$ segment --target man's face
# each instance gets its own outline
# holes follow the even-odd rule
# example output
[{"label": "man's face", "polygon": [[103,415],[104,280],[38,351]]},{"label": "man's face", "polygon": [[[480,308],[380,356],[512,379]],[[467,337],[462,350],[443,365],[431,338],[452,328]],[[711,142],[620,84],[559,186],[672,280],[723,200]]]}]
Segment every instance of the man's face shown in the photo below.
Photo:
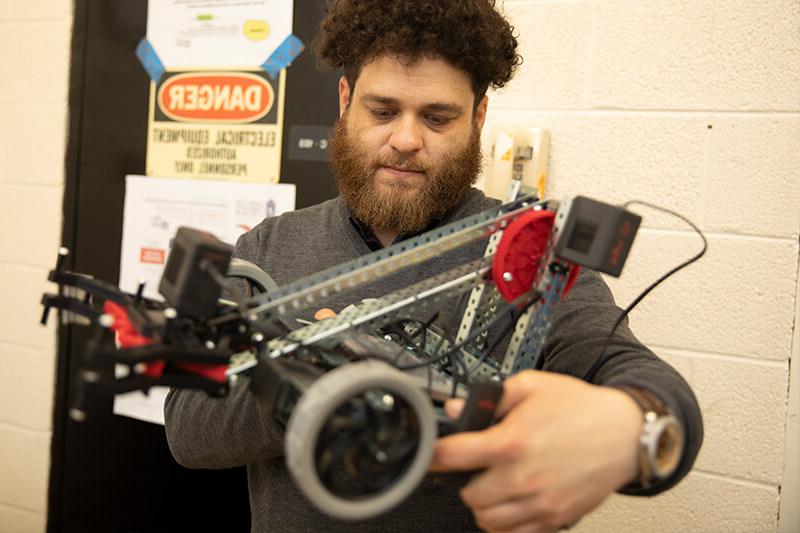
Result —
[{"label": "man's face", "polygon": [[480,133],[485,117],[487,98],[483,98],[473,113],[474,95],[468,75],[441,59],[421,59],[413,63],[404,62],[393,56],[383,56],[363,66],[353,92],[344,77],[340,81],[340,118],[331,141],[331,156],[339,190],[356,216],[375,230],[392,230],[402,233],[421,231],[433,217],[441,215],[455,206],[475,181],[480,170]]}]

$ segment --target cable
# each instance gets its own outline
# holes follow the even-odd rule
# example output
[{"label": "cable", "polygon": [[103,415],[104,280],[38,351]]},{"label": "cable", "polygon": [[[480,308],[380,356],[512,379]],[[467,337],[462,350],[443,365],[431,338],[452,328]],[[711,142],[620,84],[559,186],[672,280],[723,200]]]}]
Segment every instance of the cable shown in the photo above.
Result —
[{"label": "cable", "polygon": [[537,298],[533,298],[523,308],[516,312],[514,308],[510,309],[510,320],[503,328],[503,329],[490,345],[484,350],[473,365],[467,371],[467,380],[474,371],[478,369],[485,360],[494,350],[501,341],[516,324],[516,321],[526,312],[536,299]]},{"label": "cable", "polygon": [[434,363],[442,360],[461,350],[461,348],[471,342],[484,331],[487,331],[496,325],[498,321],[504,317],[505,311],[522,304],[527,306],[538,298],[538,292],[532,291],[523,294],[507,305],[503,311],[496,314],[487,324],[471,333],[468,337],[461,342],[452,346],[448,351],[424,362],[398,367],[401,370],[410,370]]},{"label": "cable", "polygon": [[667,272],[646,288],[627,306],[616,320],[607,337],[600,355],[584,376],[583,379],[588,382],[592,382],[596,374],[599,370],[614,354],[606,354],[617,328],[628,315],[632,309],[656,287],[672,275],[700,259],[707,252],[707,242],[706,238],[700,229],[687,218],[676,212],[644,201],[632,200],[623,204],[623,208],[627,209],[631,204],[636,204],[669,214],[683,221],[691,227],[700,237],[703,243],[702,249],[696,254]]},{"label": "cable", "polygon": [[[396,334],[409,346],[416,349],[421,349],[424,355],[426,343],[427,345],[427,334],[428,328],[439,318],[439,312],[437,311],[427,320],[423,322],[410,318],[402,318],[389,325],[396,328]],[[407,333],[403,325],[406,321],[416,325],[416,330],[411,334]],[[414,340],[422,334],[422,337],[419,346],[415,345]],[[397,358],[403,352],[400,350],[395,357]]]}]

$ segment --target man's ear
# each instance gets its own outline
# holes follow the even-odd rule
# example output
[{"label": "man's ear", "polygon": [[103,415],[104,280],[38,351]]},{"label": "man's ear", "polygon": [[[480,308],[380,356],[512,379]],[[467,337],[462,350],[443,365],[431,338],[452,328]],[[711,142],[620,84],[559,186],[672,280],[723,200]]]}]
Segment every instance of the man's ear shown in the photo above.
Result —
[{"label": "man's ear", "polygon": [[475,121],[479,132],[481,131],[485,121],[487,112],[488,104],[488,96],[484,95],[483,97],[476,107],[475,112]]},{"label": "man's ear", "polygon": [[342,76],[339,80],[338,86],[339,98],[339,113],[341,118],[348,108],[350,104],[351,98],[351,90],[350,85],[346,77]]}]

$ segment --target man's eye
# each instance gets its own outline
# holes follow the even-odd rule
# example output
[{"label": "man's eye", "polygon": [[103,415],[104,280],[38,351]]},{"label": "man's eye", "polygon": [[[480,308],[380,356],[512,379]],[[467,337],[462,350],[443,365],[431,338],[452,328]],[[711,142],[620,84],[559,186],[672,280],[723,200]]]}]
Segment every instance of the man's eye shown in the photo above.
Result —
[{"label": "man's eye", "polygon": [[428,123],[434,126],[443,126],[449,123],[452,120],[448,117],[437,115],[427,115],[426,119]]},{"label": "man's eye", "polygon": [[370,112],[376,119],[382,120],[386,120],[392,118],[395,114],[394,110],[384,109],[371,109]]}]

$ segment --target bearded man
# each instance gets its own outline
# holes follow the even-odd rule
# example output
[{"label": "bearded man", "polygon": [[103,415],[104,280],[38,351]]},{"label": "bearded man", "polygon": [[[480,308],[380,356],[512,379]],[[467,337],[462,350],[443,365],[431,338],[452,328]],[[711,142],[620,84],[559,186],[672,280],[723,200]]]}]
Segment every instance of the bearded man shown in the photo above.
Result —
[{"label": "bearded man", "polygon": [[[589,384],[572,376],[583,376],[600,354],[619,311],[599,275],[583,271],[569,297],[560,303],[543,354],[545,371],[524,371],[506,380],[503,399],[496,414],[501,421],[487,430],[453,435],[438,441],[431,469],[441,471],[480,470],[461,491],[430,478],[399,508],[367,522],[342,523],[313,509],[293,483],[283,463],[282,428],[251,396],[243,379],[222,401],[189,390],[172,390],[165,406],[169,445],[178,462],[192,468],[224,468],[247,464],[253,531],[429,531],[434,532],[486,530],[508,532],[550,531],[571,524],[619,489],[631,494],[653,494],[673,486],[690,470],[702,440],[702,423],[694,395],[680,375],[638,342],[624,323],[607,346],[610,357]],[[472,187],[481,168],[479,139],[488,109],[487,88],[504,86],[520,62],[513,30],[488,0],[333,0],[315,45],[319,60],[328,67],[345,69],[338,88],[340,115],[331,143],[331,156],[340,196],[325,203],[265,220],[238,241],[235,254],[259,265],[282,285],[498,204]],[[655,476],[640,463],[644,411],[673,414],[682,432],[681,453],[669,475]],[[435,261],[408,269],[337,297],[330,302],[335,311],[364,298],[376,297],[482,256],[485,241],[444,254]],[[452,325],[456,319],[455,305],[441,309],[441,320]],[[454,417],[461,406],[453,401],[446,408]]]}]

